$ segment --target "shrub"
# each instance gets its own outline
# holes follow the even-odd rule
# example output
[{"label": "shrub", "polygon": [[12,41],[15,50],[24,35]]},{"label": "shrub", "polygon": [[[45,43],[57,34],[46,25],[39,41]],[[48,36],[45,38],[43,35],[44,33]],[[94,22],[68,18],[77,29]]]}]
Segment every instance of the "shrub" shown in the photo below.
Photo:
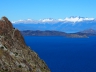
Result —
[{"label": "shrub", "polygon": [[4,49],[3,45],[1,48],[2,49]]},{"label": "shrub", "polygon": [[23,66],[19,65],[19,69],[20,68]]},{"label": "shrub", "polygon": [[3,46],[7,49],[6,45]]},{"label": "shrub", "polygon": [[8,71],[8,69],[5,69],[5,71]]},{"label": "shrub", "polygon": [[17,54],[19,53],[15,52],[15,56],[19,55]]}]

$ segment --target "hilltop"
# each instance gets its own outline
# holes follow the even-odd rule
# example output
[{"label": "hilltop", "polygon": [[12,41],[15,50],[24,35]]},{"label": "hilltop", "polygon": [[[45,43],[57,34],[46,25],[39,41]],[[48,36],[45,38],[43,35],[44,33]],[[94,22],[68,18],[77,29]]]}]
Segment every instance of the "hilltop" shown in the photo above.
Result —
[{"label": "hilltop", "polygon": [[43,60],[39,58],[38,54],[34,51],[29,48],[31,47],[26,46],[25,42],[22,35],[21,35],[20,31],[14,28],[13,29],[12,23],[7,19],[9,18],[3,17],[2,18],[0,21],[0,72],[50,72],[50,71],[46,64]]}]

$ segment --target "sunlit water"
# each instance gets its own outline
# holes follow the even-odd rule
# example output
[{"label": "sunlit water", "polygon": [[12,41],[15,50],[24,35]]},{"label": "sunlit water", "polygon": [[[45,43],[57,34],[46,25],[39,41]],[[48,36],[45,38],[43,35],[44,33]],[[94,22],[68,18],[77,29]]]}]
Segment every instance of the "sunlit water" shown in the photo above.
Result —
[{"label": "sunlit water", "polygon": [[96,72],[96,37],[82,38],[69,38],[54,36],[25,36],[24,39],[25,37],[26,44],[32,48],[32,50],[33,50],[38,53],[38,54],[40,57],[41,58],[45,61],[49,68],[50,68],[51,72]]}]

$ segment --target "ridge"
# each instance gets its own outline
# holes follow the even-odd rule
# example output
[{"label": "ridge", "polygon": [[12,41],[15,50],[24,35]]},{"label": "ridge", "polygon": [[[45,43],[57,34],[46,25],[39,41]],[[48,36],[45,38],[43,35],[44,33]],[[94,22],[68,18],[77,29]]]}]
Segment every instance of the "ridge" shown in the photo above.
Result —
[{"label": "ridge", "polygon": [[40,58],[37,53],[30,49],[30,47],[26,46],[26,44],[23,37],[20,32],[20,31],[14,28],[13,29],[12,23],[7,19],[9,18],[3,17],[2,17],[0,21],[0,72],[50,72],[49,68],[48,67],[45,62],[41,59]]},{"label": "ridge", "polygon": [[37,20],[29,19],[24,20],[12,21],[13,24],[23,23],[27,24],[25,23],[33,23],[37,24],[40,23],[51,23],[64,22],[74,22],[72,23],[76,22],[89,21],[91,21],[96,20],[96,18],[83,17],[75,16],[76,17],[72,16],[71,17],[59,18],[60,19],[47,18]]}]

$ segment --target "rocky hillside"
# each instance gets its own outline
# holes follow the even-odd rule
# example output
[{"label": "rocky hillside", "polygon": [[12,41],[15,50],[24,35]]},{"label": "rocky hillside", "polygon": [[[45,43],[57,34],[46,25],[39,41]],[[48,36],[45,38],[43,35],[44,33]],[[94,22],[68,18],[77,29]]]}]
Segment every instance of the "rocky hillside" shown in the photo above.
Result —
[{"label": "rocky hillside", "polygon": [[49,68],[47,66],[44,61],[39,58],[38,54],[30,49],[30,47],[26,46],[26,45],[22,36],[18,30],[14,28],[13,28],[12,24],[6,17],[2,17],[2,19],[0,21],[0,72],[50,72]]}]

